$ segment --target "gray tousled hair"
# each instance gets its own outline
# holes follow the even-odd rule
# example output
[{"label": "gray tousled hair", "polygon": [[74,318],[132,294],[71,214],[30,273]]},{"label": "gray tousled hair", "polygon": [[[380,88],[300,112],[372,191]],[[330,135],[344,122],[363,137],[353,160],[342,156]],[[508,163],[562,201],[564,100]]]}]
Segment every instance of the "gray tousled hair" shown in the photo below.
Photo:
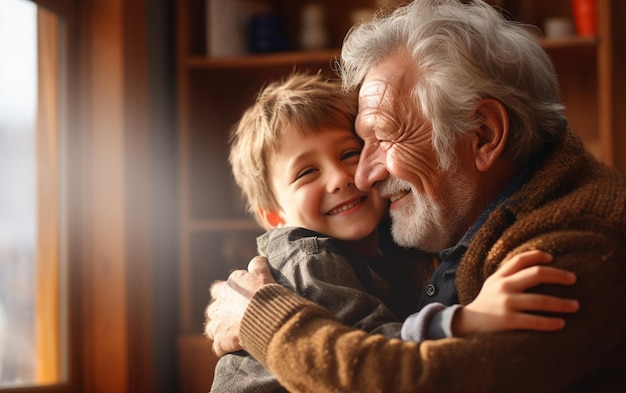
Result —
[{"label": "gray tousled hair", "polygon": [[509,137],[503,156],[516,165],[524,165],[541,147],[554,145],[568,127],[553,63],[528,28],[505,18],[493,7],[479,0],[464,4],[457,0],[415,0],[410,4],[398,8],[388,15],[379,14],[370,21],[353,27],[345,38],[337,71],[341,77],[345,91],[352,91],[359,87],[368,72],[385,58],[399,51],[406,51],[411,54],[419,77],[412,93],[422,117],[432,125],[434,150],[438,153],[440,167],[448,168],[455,163],[454,146],[459,137],[468,130],[476,127],[479,121],[474,115],[477,102],[488,97],[497,100],[505,107],[509,117]]}]

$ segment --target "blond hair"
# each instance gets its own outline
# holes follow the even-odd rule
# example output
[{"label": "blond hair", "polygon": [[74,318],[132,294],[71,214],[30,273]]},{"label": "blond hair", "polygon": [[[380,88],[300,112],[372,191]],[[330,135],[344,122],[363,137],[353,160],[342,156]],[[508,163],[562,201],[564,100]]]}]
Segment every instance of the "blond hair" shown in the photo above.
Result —
[{"label": "blond hair", "polygon": [[335,128],[354,130],[354,124],[357,108],[357,102],[354,95],[346,95],[342,90],[340,81],[327,78],[319,74],[310,74],[294,73],[282,80],[270,83],[260,91],[253,105],[246,110],[231,132],[229,141],[230,145],[229,160],[235,180],[246,199],[248,212],[253,215],[259,224],[267,228],[259,211],[278,211],[280,207],[273,191],[269,174],[270,161],[280,145],[281,139],[293,133],[302,134],[314,133],[324,129]]}]

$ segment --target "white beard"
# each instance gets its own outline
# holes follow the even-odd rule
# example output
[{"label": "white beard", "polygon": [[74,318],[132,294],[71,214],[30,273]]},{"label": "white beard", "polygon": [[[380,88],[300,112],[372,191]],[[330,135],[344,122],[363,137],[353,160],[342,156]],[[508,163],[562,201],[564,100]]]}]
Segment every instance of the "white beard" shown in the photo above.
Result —
[{"label": "white beard", "polygon": [[463,233],[468,228],[459,228],[467,217],[472,206],[473,186],[461,173],[455,173],[453,177],[447,177],[445,190],[440,190],[446,197],[446,204],[450,205],[446,208],[427,195],[416,191],[409,182],[390,176],[378,186],[382,195],[391,195],[403,190],[411,189],[410,194],[403,198],[413,198],[413,201],[403,201],[402,207],[391,210],[392,226],[391,230],[394,241],[402,247],[418,248],[431,252],[437,252],[453,245],[458,239],[453,239],[454,234]]}]

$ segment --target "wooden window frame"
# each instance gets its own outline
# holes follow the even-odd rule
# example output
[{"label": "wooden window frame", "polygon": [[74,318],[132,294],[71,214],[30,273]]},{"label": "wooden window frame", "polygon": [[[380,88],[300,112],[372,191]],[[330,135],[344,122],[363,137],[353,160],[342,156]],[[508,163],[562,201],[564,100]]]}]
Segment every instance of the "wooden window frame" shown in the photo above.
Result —
[{"label": "wooden window frame", "polygon": [[[152,268],[150,258],[150,149],[148,109],[146,21],[147,1],[102,0],[33,0],[38,4],[63,16],[66,34],[62,43],[67,50],[67,119],[66,164],[61,167],[37,168],[42,171],[41,184],[50,193],[58,194],[55,179],[65,178],[66,217],[49,216],[41,225],[46,234],[38,245],[46,252],[41,257],[56,259],[46,274],[61,276],[58,255],[59,220],[66,222],[67,262],[66,271],[68,312],[67,317],[67,370],[60,369],[59,348],[49,347],[42,351],[42,379],[60,373],[65,377],[65,382],[43,386],[0,389],[0,392],[89,393],[146,393],[154,391],[152,305]],[[63,334],[50,326],[58,326],[57,311],[53,308],[44,315],[45,326],[37,330],[37,335],[45,340]],[[58,162],[54,138],[41,138],[39,153],[48,155],[47,160]],[[59,287],[46,281],[41,296],[59,296]],[[54,117],[44,116],[40,118],[42,130],[53,132]],[[59,201],[39,200],[41,209]],[[53,94],[57,86],[45,85],[45,91]]]}]

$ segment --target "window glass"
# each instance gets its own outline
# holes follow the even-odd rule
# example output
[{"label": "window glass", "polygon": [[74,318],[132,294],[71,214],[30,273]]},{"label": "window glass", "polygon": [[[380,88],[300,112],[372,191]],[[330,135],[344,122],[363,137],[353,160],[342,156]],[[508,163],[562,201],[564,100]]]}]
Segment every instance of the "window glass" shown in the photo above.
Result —
[{"label": "window glass", "polygon": [[61,349],[62,336],[61,332],[63,308],[59,300],[62,289],[59,239],[61,234],[59,208],[59,150],[60,144],[59,131],[62,117],[58,109],[61,105],[60,66],[60,24],[57,16],[26,0],[0,0],[0,388],[60,382],[62,372]]}]

